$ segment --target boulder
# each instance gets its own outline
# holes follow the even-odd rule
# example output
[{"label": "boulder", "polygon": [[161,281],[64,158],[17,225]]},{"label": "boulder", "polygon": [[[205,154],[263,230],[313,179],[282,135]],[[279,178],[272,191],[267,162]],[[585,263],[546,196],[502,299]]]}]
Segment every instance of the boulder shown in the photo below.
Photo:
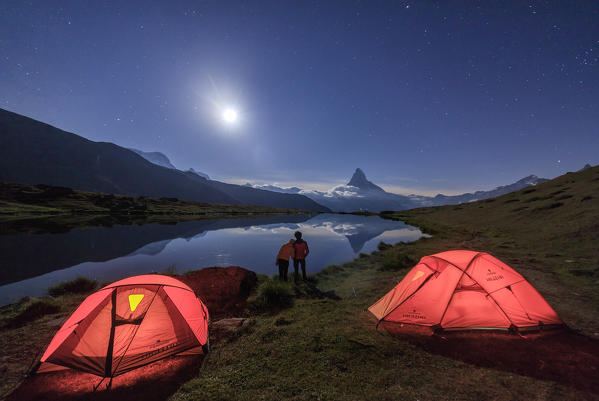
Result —
[{"label": "boulder", "polygon": [[231,266],[229,267],[211,267],[189,272],[183,275],[174,275],[176,279],[180,280],[192,288],[208,307],[211,317],[234,316],[245,310],[247,303],[247,299],[250,293],[257,283],[257,277],[254,272],[237,266]]}]

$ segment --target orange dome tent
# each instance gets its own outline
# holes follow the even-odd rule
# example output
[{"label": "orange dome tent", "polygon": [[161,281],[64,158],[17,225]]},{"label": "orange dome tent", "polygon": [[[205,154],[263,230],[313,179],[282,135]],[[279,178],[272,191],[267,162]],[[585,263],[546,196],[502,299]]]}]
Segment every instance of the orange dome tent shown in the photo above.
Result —
[{"label": "orange dome tent", "polygon": [[87,297],[64,324],[54,337],[40,360],[39,372],[49,371],[64,368],[72,368],[104,377],[113,377],[164,358],[186,351],[197,352],[208,352],[208,310],[187,285],[171,277],[160,275],[142,275],[124,279],[107,286]]},{"label": "orange dome tent", "polygon": [[431,326],[434,330],[447,329],[503,329],[516,330],[537,328],[547,325],[558,325],[563,323],[553,309],[525,278],[507,265],[487,253],[460,250],[456,250],[423,257],[399,284],[369,308],[379,321]]}]

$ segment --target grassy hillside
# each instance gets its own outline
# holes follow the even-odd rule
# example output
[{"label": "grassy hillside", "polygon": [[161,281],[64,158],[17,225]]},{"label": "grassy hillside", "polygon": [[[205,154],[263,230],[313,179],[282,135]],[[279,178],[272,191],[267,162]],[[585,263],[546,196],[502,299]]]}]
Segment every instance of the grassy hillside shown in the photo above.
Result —
[{"label": "grassy hillside", "polygon": [[545,183],[496,198],[468,204],[411,210],[385,215],[425,228],[435,236],[434,245],[426,249],[436,253],[441,247],[451,247],[489,251],[519,270],[523,270],[530,279],[539,281],[539,289],[573,326],[590,331],[599,331],[599,166],[582,171],[567,174]]}]

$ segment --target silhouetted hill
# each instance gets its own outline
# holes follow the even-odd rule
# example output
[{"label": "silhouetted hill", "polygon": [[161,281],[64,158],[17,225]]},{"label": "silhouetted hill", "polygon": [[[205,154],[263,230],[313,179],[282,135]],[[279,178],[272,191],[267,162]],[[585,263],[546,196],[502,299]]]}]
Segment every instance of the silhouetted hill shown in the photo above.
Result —
[{"label": "silhouetted hill", "polygon": [[196,174],[159,166],[130,150],[111,143],[95,142],[29,118],[4,110],[0,109],[0,180],[30,184],[44,184],[74,188],[88,191],[157,197],[170,197],[193,201],[229,204],[251,204],[263,206],[278,206],[315,211],[327,211],[328,209],[301,195],[282,196],[278,193],[248,189],[239,191],[240,186],[209,181]]},{"label": "silhouetted hill", "polygon": [[239,202],[227,195],[207,185],[189,180],[183,172],[158,166],[129,150],[111,143],[94,142],[51,126],[11,112],[0,110],[0,180],[30,184],[44,184],[61,186],[90,191],[158,197],[175,197],[188,200],[233,204]]}]

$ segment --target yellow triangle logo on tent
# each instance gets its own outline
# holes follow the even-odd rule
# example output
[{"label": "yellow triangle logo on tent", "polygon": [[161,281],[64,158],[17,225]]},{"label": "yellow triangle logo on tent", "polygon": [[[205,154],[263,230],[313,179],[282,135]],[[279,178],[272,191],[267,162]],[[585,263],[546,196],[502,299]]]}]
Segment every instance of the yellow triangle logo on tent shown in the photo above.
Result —
[{"label": "yellow triangle logo on tent", "polygon": [[145,296],[142,294],[132,294],[128,296],[130,307],[130,308],[132,312],[135,311],[135,310],[143,298]]},{"label": "yellow triangle logo on tent", "polygon": [[424,275],[425,273],[419,270],[415,273],[415,274],[413,278],[412,277],[412,281],[414,281],[418,279]]}]

